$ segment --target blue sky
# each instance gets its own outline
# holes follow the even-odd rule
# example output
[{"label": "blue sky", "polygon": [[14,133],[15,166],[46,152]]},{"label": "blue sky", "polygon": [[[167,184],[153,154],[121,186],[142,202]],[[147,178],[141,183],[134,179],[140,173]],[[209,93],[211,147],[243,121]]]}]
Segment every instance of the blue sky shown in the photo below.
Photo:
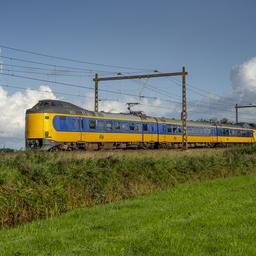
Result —
[{"label": "blue sky", "polygon": [[[255,56],[256,35],[255,31],[256,19],[256,1],[250,0],[219,0],[213,1],[207,0],[167,1],[137,0],[123,1],[119,0],[99,1],[83,1],[79,0],[73,1],[57,0],[31,1],[27,0],[21,1],[1,1],[0,16],[1,31],[0,44],[17,48],[92,62],[123,66],[144,68],[170,72],[180,70],[184,64],[189,72],[188,81],[191,85],[208,90],[222,96],[230,94],[232,90],[230,78],[231,68]],[[12,57],[26,58],[34,61],[43,61],[49,63],[70,65],[85,68],[96,68],[106,70],[127,72],[132,70],[113,69],[106,67],[77,64],[20,53],[2,48],[2,55]],[[110,89],[138,93],[143,87],[133,82],[123,81],[101,85]],[[0,84],[20,85],[37,89],[43,83],[0,75]],[[164,79],[148,81],[154,86],[170,92],[170,94],[180,95],[180,88],[170,80]],[[62,78],[55,78],[51,78],[83,85],[94,86],[90,77]],[[74,93],[74,88],[54,86],[50,85],[52,89],[69,93]],[[195,100],[201,98],[198,94],[188,92],[188,100]],[[101,97],[117,99],[119,96],[101,93]],[[153,96],[154,92],[144,90],[142,94]],[[2,59],[3,64],[13,64],[13,61]],[[68,96],[63,99],[74,101],[75,99]],[[11,94],[16,91],[13,89],[5,89]],[[82,88],[78,93],[83,94]]]},{"label": "blue sky", "polygon": [[206,0],[180,1],[110,1],[14,1],[2,1],[0,10],[1,34],[1,43],[5,45],[79,59],[108,64],[150,68],[168,71],[180,69],[185,64],[189,72],[189,80],[198,87],[202,87],[221,92],[229,90],[230,83],[229,79],[231,67],[255,55],[256,34],[254,33],[256,22],[255,14],[256,8],[256,2],[248,0],[244,1],[231,0],[215,1]]}]

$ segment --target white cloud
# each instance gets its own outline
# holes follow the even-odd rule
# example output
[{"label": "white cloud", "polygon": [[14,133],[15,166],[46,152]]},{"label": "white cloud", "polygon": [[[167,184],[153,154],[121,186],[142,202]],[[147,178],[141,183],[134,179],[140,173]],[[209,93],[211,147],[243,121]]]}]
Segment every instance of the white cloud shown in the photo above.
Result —
[{"label": "white cloud", "polygon": [[3,138],[9,137],[13,137],[20,138],[24,137],[25,117],[25,113],[26,109],[30,108],[36,104],[39,100],[44,99],[54,99],[56,98],[49,86],[40,86],[38,91],[29,89],[23,92],[16,92],[12,94],[8,94],[8,92],[0,86],[0,145],[2,140],[3,142]]},{"label": "white cloud", "polygon": [[231,77],[232,87],[235,93],[241,97],[239,98],[246,99],[250,98],[249,99],[253,98],[251,96],[255,97],[256,93],[256,57],[253,57],[245,62],[232,68],[231,73]]},{"label": "white cloud", "polygon": [[[126,113],[128,112],[127,107],[127,103],[130,102],[139,102],[140,104],[133,107],[132,110],[137,111],[143,111],[145,114],[155,116],[167,116],[174,117],[178,115],[179,117],[181,109],[180,111],[180,106],[176,104],[173,104],[161,101],[162,100],[158,98],[154,99],[143,98],[140,100],[136,97],[125,96],[125,97],[115,100],[112,99],[108,100],[99,101],[99,111],[109,112],[114,113]],[[87,93],[86,96],[85,102],[82,107],[86,108],[84,109],[92,110],[94,106],[94,93]]]},{"label": "white cloud", "polygon": [[[236,103],[241,105],[246,104],[256,104],[256,56],[250,59],[239,65],[234,66],[231,70],[230,75],[231,83],[231,87],[229,93],[215,97],[211,97],[210,94],[207,96],[196,102],[198,106],[195,105],[189,108],[189,117],[196,118],[205,117],[203,118],[215,117],[219,119],[226,117],[231,120],[235,121],[235,109],[234,107]],[[239,109],[240,116],[239,120],[247,122],[255,122],[256,124],[256,120],[254,117],[256,114],[256,109]]]}]

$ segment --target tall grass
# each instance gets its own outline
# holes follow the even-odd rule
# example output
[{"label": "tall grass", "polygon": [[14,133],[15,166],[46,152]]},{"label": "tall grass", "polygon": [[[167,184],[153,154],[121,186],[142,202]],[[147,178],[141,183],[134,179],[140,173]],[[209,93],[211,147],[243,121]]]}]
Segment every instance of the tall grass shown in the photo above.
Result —
[{"label": "tall grass", "polygon": [[58,215],[74,208],[110,202],[132,197],[136,195],[147,193],[181,183],[199,180],[238,175],[256,174],[256,147],[244,147],[224,150],[219,153],[184,154],[180,157],[170,154],[163,154],[163,157],[153,157],[151,152],[149,157],[145,154],[141,156],[121,154],[97,157],[83,157],[72,154],[37,152],[23,152],[12,154],[0,154],[0,227],[13,226],[41,218],[45,218]]}]

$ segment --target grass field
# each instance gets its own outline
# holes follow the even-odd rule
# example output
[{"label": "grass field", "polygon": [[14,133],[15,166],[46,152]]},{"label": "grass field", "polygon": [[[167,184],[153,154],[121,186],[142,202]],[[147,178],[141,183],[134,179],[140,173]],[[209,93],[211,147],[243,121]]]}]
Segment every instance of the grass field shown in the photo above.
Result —
[{"label": "grass field", "polygon": [[39,221],[12,229],[0,231],[0,255],[139,255],[256,255],[255,241],[256,237],[256,176],[245,176],[191,184],[184,184],[168,190],[130,200],[82,209],[77,209],[61,216],[46,220]]}]

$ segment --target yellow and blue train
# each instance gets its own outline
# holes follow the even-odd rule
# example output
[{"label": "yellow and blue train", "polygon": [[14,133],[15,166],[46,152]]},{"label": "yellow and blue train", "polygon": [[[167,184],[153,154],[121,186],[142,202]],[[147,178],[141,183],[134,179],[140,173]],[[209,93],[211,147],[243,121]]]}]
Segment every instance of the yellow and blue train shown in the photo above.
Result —
[{"label": "yellow and blue train", "polygon": [[[56,100],[43,100],[38,102],[35,106],[26,111],[26,148],[52,150],[58,149],[63,150],[86,149],[117,148],[166,148],[179,147],[182,142],[182,127],[180,122],[165,118],[156,118],[143,115],[121,114],[114,114],[110,113],[89,111],[67,102]],[[212,146],[234,144],[247,144],[255,142],[256,135],[256,131],[252,129],[235,126],[225,126],[194,122],[188,122],[187,127],[187,134],[188,146],[192,147],[201,146]]]}]

